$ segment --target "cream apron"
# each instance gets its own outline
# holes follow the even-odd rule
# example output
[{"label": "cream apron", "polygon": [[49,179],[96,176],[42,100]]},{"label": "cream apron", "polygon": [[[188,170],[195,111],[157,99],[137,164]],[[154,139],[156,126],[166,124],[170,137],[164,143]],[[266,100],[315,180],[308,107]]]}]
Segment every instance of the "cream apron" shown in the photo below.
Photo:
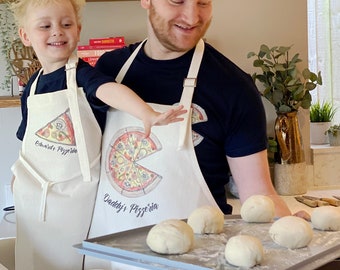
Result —
[{"label": "cream apron", "polygon": [[[185,115],[185,121],[164,126],[152,126],[152,133],[149,138],[143,140],[143,129],[139,120],[126,113],[112,109],[108,112],[105,132],[103,136],[101,174],[94,215],[89,237],[94,237],[158,223],[163,220],[171,218],[184,219],[196,208],[203,205],[217,205],[210,192],[202,175],[194,152],[191,129],[191,117],[190,108],[197,75],[204,49],[204,44],[202,40],[197,46],[184,87],[181,102],[189,112]],[[116,79],[120,83],[142,45],[140,45],[133,53],[122,68]],[[155,104],[149,104],[157,111],[167,111],[171,106]],[[121,266],[113,269],[122,269],[125,267]],[[130,265],[125,269],[132,269]],[[90,265],[95,268],[95,263]],[[87,257],[86,261],[92,260]]]},{"label": "cream apron", "polygon": [[66,65],[67,85],[68,89],[50,93],[35,95],[35,89],[39,75],[32,85],[27,103],[28,109],[28,119],[26,132],[23,140],[21,153],[12,170],[16,178],[14,184],[14,194],[17,228],[16,257],[16,270],[53,270],[82,269],[83,258],[72,246],[87,238],[92,217],[100,170],[100,163],[101,131],[81,88],[77,88],[76,77],[76,68],[77,58],[73,56]]}]

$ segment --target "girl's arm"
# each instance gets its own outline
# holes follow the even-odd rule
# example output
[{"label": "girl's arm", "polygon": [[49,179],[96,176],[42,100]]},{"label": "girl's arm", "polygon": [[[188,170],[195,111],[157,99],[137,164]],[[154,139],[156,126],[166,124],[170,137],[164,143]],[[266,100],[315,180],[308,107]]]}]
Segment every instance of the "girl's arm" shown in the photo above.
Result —
[{"label": "girl's arm", "polygon": [[138,95],[125,85],[112,82],[113,83],[106,83],[102,85],[97,89],[96,96],[101,100],[108,105],[112,107],[129,113],[139,119],[143,121],[146,136],[150,135],[152,125],[165,125],[183,120],[183,118],[178,117],[186,112],[186,110],[183,110],[183,106],[174,107],[166,112],[162,113],[154,111],[150,106],[141,99]]}]

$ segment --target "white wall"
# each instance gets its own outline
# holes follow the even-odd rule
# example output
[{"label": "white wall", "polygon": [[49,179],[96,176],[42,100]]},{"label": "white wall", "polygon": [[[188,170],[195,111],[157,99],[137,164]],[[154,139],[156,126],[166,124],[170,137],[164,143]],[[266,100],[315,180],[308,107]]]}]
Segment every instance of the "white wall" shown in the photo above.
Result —
[{"label": "white wall", "polygon": [[0,218],[2,217],[1,213],[2,209],[6,206],[12,205],[13,203],[11,195],[11,192],[6,192],[6,188],[9,188],[10,186],[12,176],[10,168],[17,158],[21,143],[16,137],[16,133],[19,122],[21,118],[21,112],[19,108],[0,108]]},{"label": "white wall", "polygon": [[[294,45],[293,52],[300,52],[300,57],[304,60],[303,65],[307,67],[307,5],[306,0],[258,0],[254,1],[248,0],[214,0],[214,11],[212,24],[206,36],[208,41],[247,72],[253,73],[252,60],[246,58],[248,51],[257,51],[262,42],[270,46],[279,45]],[[146,35],[146,13],[140,6],[139,1],[120,1],[116,2],[87,2],[83,15],[83,30],[80,44],[87,44],[89,37],[118,36],[122,35],[126,37],[126,42],[131,43],[143,39]],[[0,162],[0,208],[4,206],[4,184],[10,183],[10,164],[16,155],[19,147],[16,143],[15,133],[19,120],[19,108],[13,109],[0,109],[0,139],[1,143]],[[269,134],[273,128],[273,122],[276,115],[272,105],[264,101],[267,110],[268,126]],[[309,145],[309,128],[305,127],[306,117],[302,122],[305,140],[305,145]]]}]

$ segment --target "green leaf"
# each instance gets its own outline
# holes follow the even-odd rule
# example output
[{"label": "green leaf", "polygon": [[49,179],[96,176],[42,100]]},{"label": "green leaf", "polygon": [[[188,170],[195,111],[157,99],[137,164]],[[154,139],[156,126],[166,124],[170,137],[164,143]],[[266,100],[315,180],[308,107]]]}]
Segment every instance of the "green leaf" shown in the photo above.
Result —
[{"label": "green leaf", "polygon": [[311,82],[306,82],[305,86],[306,90],[310,91],[315,89],[316,88],[316,84],[315,84]]},{"label": "green leaf", "polygon": [[253,66],[256,67],[261,67],[263,65],[264,61],[259,59],[257,59],[253,61]]},{"label": "green leaf", "polygon": [[290,112],[292,111],[291,107],[284,104],[279,107],[279,112],[285,113]]},{"label": "green leaf", "polygon": [[257,55],[253,52],[249,52],[247,55],[247,58],[251,58],[252,57]]}]

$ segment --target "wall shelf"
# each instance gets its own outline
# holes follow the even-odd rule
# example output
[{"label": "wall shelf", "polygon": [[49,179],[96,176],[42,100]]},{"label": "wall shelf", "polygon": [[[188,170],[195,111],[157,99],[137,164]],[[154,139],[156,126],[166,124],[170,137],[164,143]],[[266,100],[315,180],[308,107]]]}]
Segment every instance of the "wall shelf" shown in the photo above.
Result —
[{"label": "wall shelf", "polygon": [[20,97],[18,96],[0,96],[0,108],[17,107],[21,106],[20,105]]}]

